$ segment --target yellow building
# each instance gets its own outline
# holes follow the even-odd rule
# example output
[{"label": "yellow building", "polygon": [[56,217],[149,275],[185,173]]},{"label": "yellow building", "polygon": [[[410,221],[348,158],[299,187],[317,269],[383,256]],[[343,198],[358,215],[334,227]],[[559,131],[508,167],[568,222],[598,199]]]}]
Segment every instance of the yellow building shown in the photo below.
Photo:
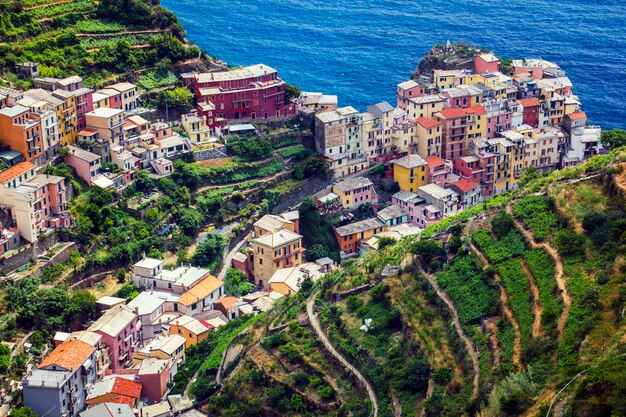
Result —
[{"label": "yellow building", "polygon": [[77,138],[77,128],[78,122],[76,112],[76,100],[73,93],[63,90],[57,90],[51,92],[41,89],[32,89],[25,92],[24,95],[31,98],[43,101],[50,104],[51,108],[56,112],[59,138],[60,146],[67,146],[73,144]]},{"label": "yellow building", "polygon": [[437,120],[429,118],[420,118],[416,120],[416,135],[417,153],[423,158],[434,155],[441,156],[442,127],[442,123]]},{"label": "yellow building", "polygon": [[378,204],[378,198],[372,182],[368,178],[362,177],[356,177],[342,181],[333,185],[332,192],[338,195],[341,203],[344,208],[349,209],[355,208],[366,203]]},{"label": "yellow building", "polygon": [[498,73],[489,73],[487,74],[473,74],[470,76],[468,78],[471,84],[481,84],[488,88],[491,92],[494,99],[507,99],[507,90],[508,86],[504,83],[501,80],[502,75]]},{"label": "yellow building", "polygon": [[424,96],[410,99],[407,105],[406,111],[409,119],[430,118],[436,113],[442,111],[447,104],[448,100],[443,94],[429,94]]},{"label": "yellow building", "polygon": [[425,160],[420,155],[414,154],[410,154],[402,158],[393,161],[394,180],[398,183],[401,190],[417,193],[418,188],[427,184],[427,174],[426,170],[427,164]]},{"label": "yellow building", "polygon": [[211,329],[213,327],[199,320],[189,316],[184,315],[170,322],[169,331],[170,335],[180,335],[186,339],[185,348],[187,348],[203,341],[208,337],[208,333]]},{"label": "yellow building", "polygon": [[486,137],[487,127],[487,115],[486,111],[484,107],[479,105],[466,109],[467,119],[466,140],[466,145],[465,149],[469,149],[469,143],[472,139],[477,138],[482,138]]},{"label": "yellow building", "polygon": [[269,280],[278,269],[297,266],[302,263],[304,250],[301,235],[285,229],[285,230],[274,231],[251,239],[251,250],[248,251],[251,270],[256,285],[264,288]]},{"label": "yellow building", "polygon": [[464,70],[433,70],[433,81],[436,86],[441,90],[446,89],[453,88],[463,84],[467,84],[467,81],[471,75],[470,71]]}]

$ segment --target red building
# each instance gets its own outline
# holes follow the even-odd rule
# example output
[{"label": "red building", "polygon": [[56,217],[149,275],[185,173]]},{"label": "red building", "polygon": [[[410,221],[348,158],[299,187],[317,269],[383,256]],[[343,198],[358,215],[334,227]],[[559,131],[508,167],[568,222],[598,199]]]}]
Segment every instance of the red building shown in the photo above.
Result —
[{"label": "red building", "polygon": [[231,71],[226,71],[194,74],[192,81],[185,77],[195,95],[198,103],[198,113],[205,117],[210,129],[220,125],[226,120],[249,119],[263,119],[288,116],[295,114],[295,104],[286,101],[284,88],[285,84],[283,80],[279,78],[277,70],[262,64],[259,64]]},{"label": "red building", "polygon": [[520,102],[523,108],[523,123],[528,125],[534,128],[537,128],[539,124],[540,104],[541,104],[537,97],[533,97],[529,98],[521,99]]},{"label": "red building", "polygon": [[495,155],[483,151],[479,149],[475,155],[471,155],[459,157],[453,160],[453,172],[461,177],[462,179],[482,184],[484,195],[490,196],[494,194],[495,160]]},{"label": "red building", "polygon": [[489,52],[485,54],[481,54],[474,57],[474,62],[475,70],[477,74],[482,74],[499,71],[500,69],[500,64],[499,59]]}]

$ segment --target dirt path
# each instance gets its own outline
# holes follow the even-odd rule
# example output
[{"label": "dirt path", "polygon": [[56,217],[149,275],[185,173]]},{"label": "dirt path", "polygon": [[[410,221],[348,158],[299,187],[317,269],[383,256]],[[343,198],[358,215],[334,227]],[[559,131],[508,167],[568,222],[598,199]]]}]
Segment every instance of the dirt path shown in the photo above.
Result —
[{"label": "dirt path", "polygon": [[480,366],[477,351],[472,341],[465,333],[461,325],[458,312],[452,300],[449,296],[439,285],[434,275],[425,272],[419,260],[416,262],[419,271],[429,282],[439,297],[447,306],[451,312],[453,317],[453,324],[460,337],[466,346],[466,349],[471,359],[474,373],[473,382],[473,391],[472,398],[475,399],[478,394],[478,388],[480,373]]},{"label": "dirt path", "polygon": [[426,415],[426,410],[425,405],[424,407],[426,401],[431,398],[434,389],[434,385],[435,385],[434,381],[431,376],[428,382],[428,385],[426,393],[424,400],[419,403],[421,403],[419,411],[416,413],[417,417],[425,417]]},{"label": "dirt path", "polygon": [[497,328],[494,318],[485,321],[485,326],[489,333],[489,339],[491,348],[493,353],[494,365],[497,366],[500,364],[500,359],[501,351],[499,345],[499,341],[497,332]]},{"label": "dirt path", "polygon": [[[514,330],[515,335],[514,340],[514,348],[512,360],[515,365],[520,369],[522,368],[521,359],[521,334],[519,325],[512,312],[509,306],[508,296],[501,282],[501,277],[496,273],[493,278],[501,284],[499,287],[500,291],[500,300],[502,311]],[[470,247],[471,249],[481,261],[485,267],[489,267],[490,263],[478,248],[470,241]]]},{"label": "dirt path", "polygon": [[543,307],[540,302],[540,298],[539,290],[536,284],[534,277],[532,273],[529,269],[527,263],[523,260],[520,261],[521,265],[524,272],[528,280],[533,298],[533,309],[534,319],[532,327],[532,332],[531,334],[533,339],[540,337],[542,333],[541,328],[541,318]]},{"label": "dirt path", "polygon": [[507,213],[511,215],[514,220],[514,224],[518,230],[531,245],[534,248],[544,248],[552,258],[555,265],[555,277],[560,294],[562,298],[564,307],[557,326],[558,334],[558,341],[562,340],[564,327],[565,327],[571,305],[571,297],[567,289],[566,280],[564,276],[562,259],[552,244],[546,242],[538,243],[534,240],[534,237],[530,231],[526,230],[522,223],[514,216],[512,204],[508,204],[506,209]]},{"label": "dirt path", "polygon": [[355,377],[358,380],[363,384],[367,391],[371,403],[372,411],[370,415],[374,417],[378,417],[378,401],[372,385],[363,375],[360,371],[350,364],[348,360],[336,350],[322,329],[320,322],[314,311],[315,300],[321,289],[317,289],[310,294],[306,306],[308,319],[318,338],[320,339],[327,351],[349,370]]}]

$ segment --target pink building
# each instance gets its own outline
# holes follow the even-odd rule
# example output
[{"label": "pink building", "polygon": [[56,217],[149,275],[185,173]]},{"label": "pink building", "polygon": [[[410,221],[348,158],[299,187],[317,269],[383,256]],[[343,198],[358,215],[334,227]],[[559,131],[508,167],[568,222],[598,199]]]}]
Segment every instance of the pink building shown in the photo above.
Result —
[{"label": "pink building", "polygon": [[408,102],[413,98],[424,96],[426,93],[426,89],[415,81],[413,80],[408,80],[397,85],[396,98],[397,102],[397,106],[406,111]]},{"label": "pink building", "polygon": [[132,354],[138,350],[141,339],[141,323],[137,314],[124,305],[118,305],[104,312],[100,318],[89,327],[89,330],[102,335],[103,342],[108,346],[110,369],[116,372],[132,365]]},{"label": "pink building", "polygon": [[189,86],[194,92],[198,102],[198,113],[206,118],[209,128],[220,126],[225,120],[248,119],[263,119],[288,116],[296,113],[295,104],[287,102],[285,98],[284,81],[280,79],[276,70],[263,64],[259,64],[230,71],[215,72],[195,74]]},{"label": "pink building", "polygon": [[77,124],[78,131],[84,129],[86,125],[85,114],[93,110],[94,107],[93,102],[93,93],[91,89],[85,88],[83,86],[83,81],[80,76],[75,75],[60,79],[54,81],[52,90],[59,89],[72,93],[75,97]]},{"label": "pink building", "polygon": [[474,62],[475,70],[477,74],[483,74],[487,73],[496,72],[500,70],[500,64],[499,59],[489,52],[485,54],[481,54],[474,57]]},{"label": "pink building", "polygon": [[73,146],[69,146],[69,152],[65,158],[67,164],[75,169],[77,173],[77,175],[87,182],[87,184],[92,185],[93,179],[101,173],[101,156]]},{"label": "pink building", "polygon": [[452,163],[441,158],[439,156],[433,155],[434,156],[429,156],[424,159],[428,165],[427,168],[427,183],[433,183],[443,187],[449,182],[452,172],[453,168]]},{"label": "pink building", "polygon": [[142,397],[147,399],[148,404],[160,403],[167,390],[170,379],[169,365],[168,360],[165,360],[153,358],[147,358],[142,361],[137,375],[137,379],[142,385],[142,389],[141,393]]},{"label": "pink building", "polygon": [[416,194],[408,191],[401,191],[391,196],[391,202],[392,204],[401,208],[408,214],[408,221],[413,224],[419,227],[424,228],[443,219],[443,213],[436,207],[430,204],[424,199],[420,197]]},{"label": "pink building", "polygon": [[332,192],[338,196],[342,206],[347,209],[352,209],[366,203],[371,203],[376,207],[378,203],[378,197],[373,184],[367,177],[357,177],[339,182],[332,187]]}]

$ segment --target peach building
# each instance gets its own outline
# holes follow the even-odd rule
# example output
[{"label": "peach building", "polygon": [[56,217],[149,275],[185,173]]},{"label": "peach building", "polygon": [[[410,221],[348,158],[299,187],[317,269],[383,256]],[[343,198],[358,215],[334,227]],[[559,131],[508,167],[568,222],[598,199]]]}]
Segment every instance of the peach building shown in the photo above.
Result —
[{"label": "peach building", "polygon": [[41,116],[33,112],[28,108],[20,105],[0,109],[0,140],[14,151],[20,152],[27,161],[37,164],[43,163],[43,152],[44,150],[41,127]]}]

